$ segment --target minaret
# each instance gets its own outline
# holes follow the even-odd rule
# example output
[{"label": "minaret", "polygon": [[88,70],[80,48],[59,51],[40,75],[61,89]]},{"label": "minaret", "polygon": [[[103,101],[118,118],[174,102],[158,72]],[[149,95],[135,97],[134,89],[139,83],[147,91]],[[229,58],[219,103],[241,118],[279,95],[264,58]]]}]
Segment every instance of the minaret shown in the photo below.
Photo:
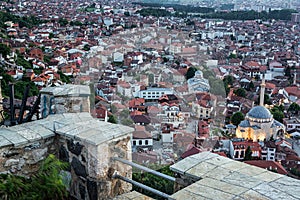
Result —
[{"label": "minaret", "polygon": [[265,81],[265,74],[263,73],[262,81],[261,85],[260,94],[260,104],[258,105],[263,106],[264,106],[264,101],[265,87],[266,86]]},{"label": "minaret", "polygon": [[298,71],[294,70],[294,74],[293,85],[296,85],[297,83],[297,72]]}]

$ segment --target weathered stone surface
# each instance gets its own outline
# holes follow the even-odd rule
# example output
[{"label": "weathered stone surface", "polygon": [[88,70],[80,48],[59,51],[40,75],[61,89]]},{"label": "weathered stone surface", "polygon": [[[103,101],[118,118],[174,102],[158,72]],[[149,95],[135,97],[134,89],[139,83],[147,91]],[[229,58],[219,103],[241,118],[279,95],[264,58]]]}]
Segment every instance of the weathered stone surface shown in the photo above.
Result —
[{"label": "weathered stone surface", "polygon": [[6,161],[4,165],[6,167],[10,167],[14,165],[17,165],[19,163],[19,159],[10,159]]},{"label": "weathered stone surface", "polygon": [[80,197],[81,199],[85,199],[85,197],[86,191],[85,186],[84,186],[81,184],[79,184],[79,189]]},{"label": "weathered stone surface", "polygon": [[25,164],[25,159],[24,158],[20,158],[19,161],[18,166],[17,164],[17,169],[19,170],[23,169],[22,168]]},{"label": "weathered stone surface", "polygon": [[40,149],[36,149],[31,152],[32,158],[32,160],[28,160],[28,162],[26,163],[31,164],[35,164],[44,159],[45,159],[48,151],[48,150],[47,146],[46,148]]},{"label": "weathered stone surface", "polygon": [[79,158],[73,157],[71,164],[72,167],[76,175],[86,178],[87,176],[87,174],[85,166],[82,164],[81,163],[78,159]]},{"label": "weathered stone surface", "polygon": [[97,187],[97,183],[88,179],[87,182],[87,187],[89,198],[91,200],[98,200],[98,194]]},{"label": "weathered stone surface", "polygon": [[83,147],[84,146],[78,143],[80,142],[78,142],[74,144],[73,140],[67,140],[67,144],[68,150],[72,152],[74,154],[78,156],[79,154],[80,156]]},{"label": "weathered stone surface", "polygon": [[19,152],[15,150],[9,150],[11,151],[4,152],[4,156],[8,158],[18,155],[19,155]]},{"label": "weathered stone surface", "polygon": [[62,145],[61,144],[59,151],[59,159],[65,162],[69,162],[69,155],[67,149]]}]

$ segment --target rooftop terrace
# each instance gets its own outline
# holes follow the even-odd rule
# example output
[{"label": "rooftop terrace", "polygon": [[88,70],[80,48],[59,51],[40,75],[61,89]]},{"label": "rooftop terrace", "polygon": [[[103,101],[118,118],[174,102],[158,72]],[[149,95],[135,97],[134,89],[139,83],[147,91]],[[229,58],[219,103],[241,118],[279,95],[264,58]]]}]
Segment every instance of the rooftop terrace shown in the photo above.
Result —
[{"label": "rooftop terrace", "polygon": [[213,199],[213,200],[220,199],[259,199],[263,200],[272,199],[276,200],[277,199],[300,199],[300,181],[286,176],[271,172],[266,169],[256,167],[208,152],[204,152],[186,158],[171,166],[170,169],[188,178],[200,179],[200,180],[173,194],[172,197],[176,199],[206,199],[204,200]]}]

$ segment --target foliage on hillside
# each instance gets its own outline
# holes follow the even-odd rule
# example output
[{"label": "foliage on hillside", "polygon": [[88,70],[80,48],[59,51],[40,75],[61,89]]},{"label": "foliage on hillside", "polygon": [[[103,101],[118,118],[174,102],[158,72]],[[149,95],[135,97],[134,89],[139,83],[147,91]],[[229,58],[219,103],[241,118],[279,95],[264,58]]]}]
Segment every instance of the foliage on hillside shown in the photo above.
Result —
[{"label": "foliage on hillside", "polygon": [[[172,182],[155,175],[145,172],[134,172],[132,175],[133,180],[140,182],[143,184],[144,184],[160,191],[168,194],[172,194],[174,191],[174,183]],[[133,186],[133,190],[135,190],[142,193],[155,199],[163,199],[163,198],[152,193],[141,189],[139,187]],[[174,176],[173,172],[170,170],[169,166],[166,166],[156,171],[158,171],[169,176]]]},{"label": "foliage on hillside", "polygon": [[253,10],[249,11],[240,11],[222,12],[218,12],[212,13],[205,15],[201,16],[204,18],[217,18],[227,20],[252,20],[259,19],[266,20],[270,19],[281,20],[290,20],[291,18],[291,14],[296,12],[295,10],[285,9],[281,10],[275,10],[268,12],[264,11],[260,12],[257,12]]},{"label": "foliage on hillside", "polygon": [[45,21],[40,19],[32,15],[28,16],[24,16],[20,17],[21,16],[14,15],[9,12],[6,12],[0,11],[0,26],[1,28],[5,28],[6,27],[4,23],[7,21],[11,21],[15,23],[18,23],[20,28],[24,27],[31,28],[34,26],[38,25],[42,23],[47,22]]},{"label": "foliage on hillside", "polygon": [[63,183],[63,179],[60,173],[62,169],[63,170],[67,169],[68,164],[60,161],[53,155],[49,155],[42,163],[37,173],[33,176],[29,178],[15,175],[11,174],[0,174],[0,199],[4,199],[33,200],[54,200],[65,199],[68,195],[65,184]]}]

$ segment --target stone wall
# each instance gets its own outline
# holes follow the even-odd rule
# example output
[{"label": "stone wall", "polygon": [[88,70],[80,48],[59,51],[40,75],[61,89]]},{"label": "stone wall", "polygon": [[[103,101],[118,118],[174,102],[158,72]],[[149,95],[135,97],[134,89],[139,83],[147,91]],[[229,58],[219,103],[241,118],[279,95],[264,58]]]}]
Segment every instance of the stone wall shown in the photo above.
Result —
[{"label": "stone wall", "polygon": [[5,147],[0,148],[0,172],[3,173],[13,173],[13,174],[29,176],[34,172],[38,170],[39,165],[41,161],[47,157],[49,153],[53,154],[57,154],[57,147],[55,141],[55,136],[50,138],[44,139],[32,142],[33,143],[27,143],[23,145],[17,146],[10,145]]},{"label": "stone wall", "polygon": [[0,173],[10,173],[28,176],[37,171],[42,160],[46,158],[50,153],[55,155],[61,160],[70,163],[69,169],[64,172],[64,178],[68,179],[70,184],[68,188],[72,197],[76,199],[92,200],[109,199],[123,193],[128,192],[132,189],[131,185],[123,181],[111,177],[116,171],[124,177],[131,178],[131,167],[120,162],[114,161],[112,157],[119,157],[132,161],[131,152],[131,144],[130,140],[133,130],[132,128],[100,121],[94,119],[87,113],[66,113],[68,114],[50,115],[45,119],[39,120],[8,128],[0,128]]}]

